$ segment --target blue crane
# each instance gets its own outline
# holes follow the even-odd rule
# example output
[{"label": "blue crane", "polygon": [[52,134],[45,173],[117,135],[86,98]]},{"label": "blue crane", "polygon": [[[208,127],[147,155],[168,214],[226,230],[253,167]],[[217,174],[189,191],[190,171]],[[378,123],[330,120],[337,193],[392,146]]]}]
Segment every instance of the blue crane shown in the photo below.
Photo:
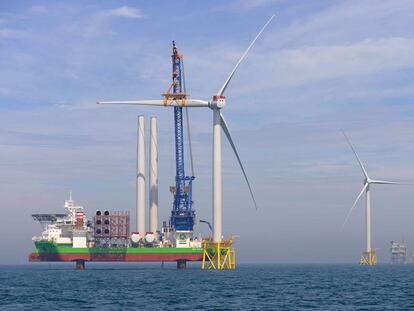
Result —
[{"label": "blue crane", "polygon": [[184,68],[183,61],[183,55],[179,54],[174,41],[172,43],[172,82],[168,91],[163,95],[165,102],[172,100],[182,102],[182,106],[174,106],[175,141],[176,171],[175,183],[175,187],[169,187],[174,196],[173,208],[171,213],[170,224],[176,231],[192,231],[194,226],[195,218],[195,212],[192,206],[192,183],[195,177],[185,175],[184,148],[183,106],[185,105],[187,95],[185,88]]}]

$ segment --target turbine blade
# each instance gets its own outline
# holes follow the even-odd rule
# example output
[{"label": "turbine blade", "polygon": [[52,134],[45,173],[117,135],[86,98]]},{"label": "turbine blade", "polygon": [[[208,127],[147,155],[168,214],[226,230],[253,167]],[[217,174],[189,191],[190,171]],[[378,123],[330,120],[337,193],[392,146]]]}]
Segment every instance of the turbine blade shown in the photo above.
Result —
[{"label": "turbine blade", "polygon": [[222,114],[220,112],[221,122],[221,126],[233,150],[240,166],[251,195],[254,205],[257,211],[257,206],[255,198],[249,181],[238,153],[231,136],[226,122]]},{"label": "turbine blade", "polygon": [[170,100],[170,99],[166,101],[162,99],[158,99],[160,100],[142,100],[120,101],[107,101],[97,102],[97,104],[106,104],[129,105],[139,105],[162,106],[178,106],[182,107],[186,106],[191,107],[209,107],[209,105],[208,101],[201,100],[195,99],[175,100]]},{"label": "turbine blade", "polygon": [[370,180],[370,183],[377,184],[388,184],[405,185],[409,185],[410,183],[394,182],[390,181],[378,180]]},{"label": "turbine blade", "polygon": [[96,103],[99,104],[107,104],[126,105],[147,105],[162,106],[164,105],[164,101],[162,100],[131,100],[129,101],[100,101]]},{"label": "turbine blade", "polygon": [[353,210],[357,204],[360,198],[366,189],[368,185],[368,183],[365,183],[364,186],[354,202],[354,203],[348,213],[342,226],[343,229],[350,216]]},{"label": "turbine blade", "polygon": [[219,96],[223,95],[230,81],[238,68],[240,64],[247,55],[251,48],[272,20],[275,16],[276,15],[272,15],[271,17],[262,28],[248,47],[242,55],[241,57],[233,69],[225,82],[217,94],[217,96]]},{"label": "turbine blade", "polygon": [[362,162],[356,152],[354,148],[349,139],[343,130],[340,131],[343,133],[343,134],[348,143],[356,157],[357,160],[365,177],[368,179],[369,179],[369,177],[366,171]]}]

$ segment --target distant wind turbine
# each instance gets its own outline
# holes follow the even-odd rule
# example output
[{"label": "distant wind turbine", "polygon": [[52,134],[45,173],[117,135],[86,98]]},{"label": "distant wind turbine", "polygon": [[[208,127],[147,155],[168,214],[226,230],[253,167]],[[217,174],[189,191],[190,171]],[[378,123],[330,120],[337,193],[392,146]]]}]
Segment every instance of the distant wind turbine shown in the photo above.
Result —
[{"label": "distant wind turbine", "polygon": [[364,184],[362,189],[358,195],[354,203],[348,213],[343,224],[343,228],[344,227],[349,218],[349,217],[356,206],[359,200],[362,196],[365,191],[366,199],[366,249],[363,253],[360,260],[360,264],[369,265],[374,265],[377,263],[377,259],[375,250],[372,250],[371,243],[371,199],[370,184],[381,184],[386,185],[390,184],[394,185],[403,183],[381,180],[375,180],[370,178],[363,164],[350,141],[344,131],[342,131],[345,138],[353,152],[364,175]]}]

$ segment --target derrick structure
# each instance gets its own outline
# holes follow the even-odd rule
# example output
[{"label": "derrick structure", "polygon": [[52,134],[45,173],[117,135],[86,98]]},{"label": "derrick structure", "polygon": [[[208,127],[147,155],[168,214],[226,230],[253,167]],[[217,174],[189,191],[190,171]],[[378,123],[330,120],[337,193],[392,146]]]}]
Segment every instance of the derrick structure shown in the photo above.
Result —
[{"label": "derrick structure", "polygon": [[173,208],[171,213],[170,224],[177,231],[193,231],[195,219],[195,212],[192,207],[192,182],[195,176],[185,176],[184,145],[183,108],[185,106],[187,95],[185,91],[185,81],[184,74],[183,55],[179,53],[174,41],[172,42],[172,82],[167,92],[163,94],[164,98],[164,104],[167,105],[170,101],[181,102],[180,106],[174,106],[175,142],[176,169],[175,186],[169,188],[174,195]]}]

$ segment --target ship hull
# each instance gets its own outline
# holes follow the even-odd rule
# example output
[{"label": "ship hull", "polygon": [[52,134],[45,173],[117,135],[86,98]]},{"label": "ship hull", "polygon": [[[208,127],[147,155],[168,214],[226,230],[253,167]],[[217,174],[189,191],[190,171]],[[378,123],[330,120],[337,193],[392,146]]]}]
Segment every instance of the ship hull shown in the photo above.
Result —
[{"label": "ship hull", "polygon": [[29,256],[29,262],[57,262],[61,261],[64,262],[68,262],[82,260],[86,261],[105,262],[115,262],[119,261],[128,262],[163,262],[184,260],[189,261],[202,261],[202,254],[173,253],[155,254],[147,253],[149,254],[125,254],[125,255],[114,253],[92,254],[72,253],[68,254],[52,253],[41,254],[37,253],[31,253]]},{"label": "ship hull", "polygon": [[153,247],[147,248],[143,247],[139,248],[125,247],[127,248],[104,247],[80,248],[73,248],[70,246],[63,246],[50,242],[35,242],[36,247],[29,257],[29,262],[40,262],[61,261],[66,262],[83,260],[81,261],[112,262],[148,262],[189,261],[201,261],[203,256],[203,248],[157,248]]}]

